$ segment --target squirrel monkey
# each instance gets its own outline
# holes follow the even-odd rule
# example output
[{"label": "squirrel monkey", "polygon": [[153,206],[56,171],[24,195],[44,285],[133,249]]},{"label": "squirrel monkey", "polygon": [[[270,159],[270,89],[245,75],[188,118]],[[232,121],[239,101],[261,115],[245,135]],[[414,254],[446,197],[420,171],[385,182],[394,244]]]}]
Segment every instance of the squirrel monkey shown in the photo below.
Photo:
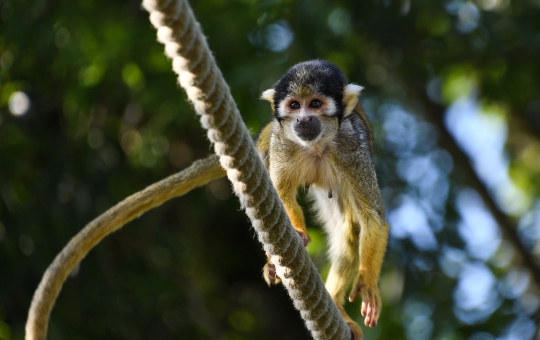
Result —
[{"label": "squirrel monkey", "polygon": [[[296,199],[298,187],[308,188],[328,237],[331,266],[325,286],[351,329],[352,339],[362,339],[362,332],[359,326],[348,316],[343,307],[346,291],[354,278],[353,285],[348,298],[352,303],[359,294],[362,300],[361,312],[366,326],[375,327],[381,308],[381,300],[377,284],[386,247],[389,227],[385,219],[384,207],[372,159],[372,135],[368,121],[358,98],[362,87],[354,84],[348,84],[344,75],[336,66],[326,61],[315,60],[300,63],[294,66],[270,89],[263,92],[262,98],[271,102],[274,120],[262,129],[257,141],[257,148],[295,229],[307,246],[309,239],[302,210]],[[274,265],[268,262],[263,270],[264,277],[269,284],[278,282]]]}]

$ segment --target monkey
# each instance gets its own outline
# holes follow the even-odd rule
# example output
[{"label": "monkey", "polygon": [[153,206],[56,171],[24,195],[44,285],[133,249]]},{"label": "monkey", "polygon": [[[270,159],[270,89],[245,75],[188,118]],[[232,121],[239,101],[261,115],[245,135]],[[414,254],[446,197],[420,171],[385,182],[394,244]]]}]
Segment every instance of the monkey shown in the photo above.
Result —
[{"label": "monkey", "polygon": [[[381,300],[377,285],[386,246],[389,226],[385,219],[384,208],[372,160],[373,136],[364,111],[358,100],[362,87],[354,84],[348,84],[344,74],[334,65],[326,61],[314,60],[296,64],[270,89],[263,92],[262,98],[270,102],[273,118],[254,139],[260,156],[293,225],[306,247],[310,240],[303,213],[296,199],[297,189],[302,187],[309,191],[328,236],[331,267],[326,283],[326,288],[349,326],[353,340],[362,339],[362,330],[345,311],[343,306],[347,288],[352,283],[352,289],[348,297],[352,303],[359,294],[362,299],[361,313],[365,318],[365,326],[374,327],[380,312]],[[62,286],[72,269],[105,237],[136,217],[170,199],[185,194],[194,188],[226,175],[216,155],[212,155],[124,200],[91,222],[71,240],[48,268],[33,298],[26,326],[27,339],[44,339],[51,310]],[[264,279],[270,284],[279,283],[274,266],[269,259],[263,270]]]},{"label": "monkey", "polygon": [[[362,339],[362,330],[345,311],[343,307],[346,291],[352,281],[352,289],[348,298],[352,303],[359,294],[362,300],[361,312],[366,326],[375,327],[381,308],[381,300],[377,285],[386,248],[389,226],[385,218],[384,207],[372,159],[373,145],[373,135],[364,110],[358,100],[362,87],[348,82],[343,73],[332,63],[320,60],[313,60],[293,65],[272,88],[263,92],[261,98],[270,102],[274,120],[263,128],[257,141],[257,148],[293,226],[307,246],[310,240],[303,213],[296,196],[298,187],[307,188],[328,237],[331,266],[326,282],[326,287],[351,330],[352,339]],[[279,283],[274,265],[268,261],[263,270],[263,275],[268,284]]]}]

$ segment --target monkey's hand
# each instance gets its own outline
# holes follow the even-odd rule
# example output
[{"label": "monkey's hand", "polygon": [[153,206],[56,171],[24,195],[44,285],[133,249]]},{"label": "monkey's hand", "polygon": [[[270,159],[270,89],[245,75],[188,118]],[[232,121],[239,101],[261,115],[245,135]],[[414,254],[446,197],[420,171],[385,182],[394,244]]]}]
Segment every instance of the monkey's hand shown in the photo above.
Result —
[{"label": "monkey's hand", "polygon": [[[263,268],[263,277],[269,286],[273,284],[279,284],[282,280],[277,276],[276,271],[275,265],[271,262],[269,254],[267,254],[267,262]],[[299,232],[297,231],[303,243],[304,247],[307,247],[310,241],[310,238],[308,234],[303,232]]]},{"label": "monkey's hand", "polygon": [[360,295],[362,299],[361,314],[365,318],[364,322],[366,326],[373,327],[376,325],[381,308],[381,300],[379,291],[376,282],[368,282],[365,278],[362,273],[359,273],[356,279],[349,297],[349,301],[352,302],[355,300],[357,295]]}]

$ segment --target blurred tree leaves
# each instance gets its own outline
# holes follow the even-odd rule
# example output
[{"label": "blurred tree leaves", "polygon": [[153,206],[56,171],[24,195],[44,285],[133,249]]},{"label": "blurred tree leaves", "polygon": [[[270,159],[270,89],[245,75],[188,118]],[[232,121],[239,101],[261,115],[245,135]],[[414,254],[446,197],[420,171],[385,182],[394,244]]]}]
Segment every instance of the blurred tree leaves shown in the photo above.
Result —
[{"label": "blurred tree leaves", "polygon": [[[364,85],[363,102],[372,123],[376,139],[375,161],[392,228],[390,244],[380,284],[385,305],[378,327],[366,331],[366,339],[531,339],[537,331],[540,299],[538,287],[540,240],[540,4],[537,0],[415,1],[249,1],[204,0],[191,3],[249,129],[254,133],[270,119],[270,108],[257,98],[293,64],[305,59],[326,58],[342,68],[351,81]],[[27,307],[43,272],[68,239],[93,218],[123,198],[211,153],[211,149],[184,94],[177,86],[171,68],[138,1],[111,2],[96,0],[56,1],[1,0],[0,5],[0,273],[0,339],[22,339]],[[225,180],[220,180],[146,214],[103,242],[87,257],[66,284],[53,311],[49,338],[306,339],[310,337],[281,287],[267,289],[259,274],[265,257]],[[324,237],[311,218],[314,240],[310,252],[325,276]],[[347,308],[360,320],[357,302]]]}]

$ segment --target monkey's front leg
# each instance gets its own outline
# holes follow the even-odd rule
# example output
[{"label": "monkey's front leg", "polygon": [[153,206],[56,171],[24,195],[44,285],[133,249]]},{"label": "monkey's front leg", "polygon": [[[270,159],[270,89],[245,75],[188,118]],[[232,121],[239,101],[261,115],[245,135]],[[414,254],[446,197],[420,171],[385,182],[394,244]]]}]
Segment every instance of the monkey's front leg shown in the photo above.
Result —
[{"label": "monkey's front leg", "polygon": [[[287,190],[281,186],[276,186],[278,193],[288,215],[294,228],[298,233],[305,247],[309,244],[310,238],[305,223],[305,221],[301,207],[296,200],[296,187],[293,185],[294,191],[287,187]],[[269,257],[267,262],[263,269],[263,276],[268,285],[280,283],[280,279],[276,274],[275,264],[271,263]]]},{"label": "monkey's front leg", "polygon": [[356,278],[351,292],[349,296],[349,301],[353,302],[358,294],[362,299],[361,315],[365,317],[364,322],[366,326],[373,327],[376,325],[382,305],[380,295],[378,288],[378,282],[387,242],[388,230],[388,224],[377,216],[362,216],[360,235],[359,257],[360,263],[359,271]]}]

